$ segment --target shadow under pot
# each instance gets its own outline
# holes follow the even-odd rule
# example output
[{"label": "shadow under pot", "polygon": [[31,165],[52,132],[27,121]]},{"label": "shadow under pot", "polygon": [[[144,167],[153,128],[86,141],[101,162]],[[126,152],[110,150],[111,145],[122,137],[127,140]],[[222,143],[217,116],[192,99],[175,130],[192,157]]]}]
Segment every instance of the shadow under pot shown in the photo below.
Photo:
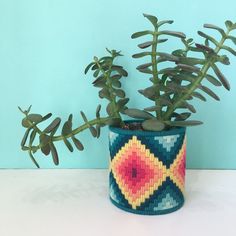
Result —
[{"label": "shadow under pot", "polygon": [[[138,214],[149,215],[156,215],[174,212],[183,206],[184,202],[185,165],[186,161],[186,128],[174,128],[170,130],[157,132],[137,130],[128,130],[115,127],[109,127],[109,149],[111,157],[109,179],[109,188],[110,198],[113,204],[126,211]],[[133,121],[127,121],[128,124]]]}]

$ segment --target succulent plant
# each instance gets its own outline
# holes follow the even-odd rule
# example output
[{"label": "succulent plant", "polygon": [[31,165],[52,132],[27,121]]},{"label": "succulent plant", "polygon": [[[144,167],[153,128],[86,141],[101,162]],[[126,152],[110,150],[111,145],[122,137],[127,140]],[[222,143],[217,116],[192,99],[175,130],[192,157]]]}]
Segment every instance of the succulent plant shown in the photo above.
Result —
[{"label": "succulent plant", "polygon": [[[51,154],[53,161],[57,166],[59,163],[58,153],[55,144],[58,141],[63,141],[70,152],[73,152],[73,144],[79,150],[84,150],[83,143],[75,136],[88,128],[94,138],[100,137],[100,128],[109,125],[114,125],[123,128],[128,128],[121,115],[123,114],[136,119],[140,119],[141,126],[143,130],[154,131],[166,130],[175,127],[201,125],[202,121],[189,120],[189,117],[197,111],[191,103],[191,99],[196,98],[206,102],[205,94],[218,101],[220,100],[217,94],[204,84],[204,80],[215,86],[223,86],[225,89],[230,90],[230,84],[218,67],[218,63],[225,65],[230,65],[228,56],[220,53],[224,51],[228,52],[236,56],[236,51],[226,44],[230,41],[236,46],[236,37],[231,34],[236,28],[236,23],[233,23],[229,20],[225,22],[226,30],[211,24],[205,24],[204,27],[209,30],[214,30],[218,32],[221,37],[219,41],[212,36],[199,30],[198,33],[203,39],[203,43],[194,43],[192,38],[187,39],[184,33],[175,31],[163,30],[164,25],[173,24],[172,20],[159,21],[155,16],[144,14],[144,16],[153,26],[153,30],[146,30],[134,33],[130,38],[150,37],[150,40],[140,44],[138,46],[142,51],[133,55],[133,58],[148,58],[147,62],[138,66],[137,70],[142,73],[147,74],[152,85],[137,92],[153,102],[152,106],[141,109],[126,107],[129,100],[122,89],[121,78],[129,76],[127,72],[122,66],[115,64],[116,59],[121,56],[121,51],[111,50],[107,50],[108,55],[100,58],[96,57],[85,69],[85,75],[91,70],[95,79],[92,84],[99,89],[99,97],[108,100],[108,104],[106,108],[107,117],[100,117],[101,105],[98,105],[94,119],[89,120],[81,110],[81,116],[85,122],[78,127],[73,129],[73,117],[71,113],[62,126],[60,135],[56,135],[61,123],[61,119],[57,117],[48,125],[43,130],[38,127],[51,117],[51,113],[44,116],[30,113],[31,106],[28,110],[19,109],[24,115],[22,125],[26,130],[21,143],[22,150],[27,151],[30,157],[38,168],[39,166],[35,159],[34,154],[40,150],[45,155]],[[158,45],[167,42],[169,37],[173,37],[182,42],[183,47],[168,53],[158,51]],[[163,67],[166,63],[169,67]]]}]

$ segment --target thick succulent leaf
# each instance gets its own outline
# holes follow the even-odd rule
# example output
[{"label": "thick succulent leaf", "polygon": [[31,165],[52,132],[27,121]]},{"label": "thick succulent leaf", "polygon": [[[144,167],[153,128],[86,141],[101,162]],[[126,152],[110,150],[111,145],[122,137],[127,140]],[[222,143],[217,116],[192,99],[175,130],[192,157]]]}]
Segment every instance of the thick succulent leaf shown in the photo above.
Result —
[{"label": "thick succulent leaf", "polygon": [[42,153],[47,156],[48,154],[49,156],[50,150],[50,145],[49,145],[51,141],[51,140],[50,136],[49,136],[45,134],[41,134],[39,138],[40,142],[41,148]]},{"label": "thick succulent leaf", "polygon": [[183,121],[187,119],[191,116],[191,113],[189,112],[185,112],[178,114],[179,113],[174,113],[173,112],[172,117],[175,117],[175,121]]},{"label": "thick succulent leaf", "polygon": [[106,111],[108,115],[112,117],[114,113],[113,108],[113,103],[111,102],[109,103],[108,104],[106,108]]},{"label": "thick succulent leaf", "polygon": [[153,65],[151,64],[153,63],[146,63],[141,65],[140,65],[136,68],[137,70],[141,69],[145,69]]},{"label": "thick succulent leaf", "polygon": [[139,72],[147,74],[153,74],[152,70],[148,68],[140,69],[137,68]]},{"label": "thick succulent leaf", "polygon": [[131,38],[133,39],[143,36],[147,35],[151,35],[154,33],[152,31],[146,30],[147,31],[143,31],[137,32],[133,34],[132,34]]},{"label": "thick succulent leaf", "polygon": [[206,101],[206,99],[203,95],[198,92],[196,92],[196,91],[192,93],[192,96],[197,98],[201,100],[202,101]]},{"label": "thick succulent leaf", "polygon": [[24,128],[28,128],[32,126],[26,117],[22,119],[22,125]]},{"label": "thick succulent leaf", "polygon": [[100,118],[101,105],[100,104],[97,106],[96,113],[96,118]]},{"label": "thick succulent leaf", "polygon": [[219,44],[217,40],[216,40],[212,37],[207,34],[203,33],[205,32],[199,31],[198,30],[198,34],[206,39],[210,41],[216,45],[218,45]]},{"label": "thick succulent leaf", "polygon": [[121,98],[125,98],[125,92],[121,89],[114,89],[114,91],[116,95],[117,96]]},{"label": "thick succulent leaf", "polygon": [[28,128],[25,133],[21,142],[21,144],[22,148],[25,144],[27,140],[29,133],[31,129],[29,128]]},{"label": "thick succulent leaf", "polygon": [[224,22],[226,23],[225,24],[228,30],[230,30],[231,29],[233,25],[232,21],[228,20]]},{"label": "thick succulent leaf", "polygon": [[165,24],[171,24],[175,21],[171,20],[162,20],[164,21],[160,21],[157,23],[157,27],[160,27]]},{"label": "thick succulent leaf", "polygon": [[235,56],[236,56],[236,51],[234,50],[230,47],[224,45],[223,47],[222,45],[222,49],[223,49],[229,52]]},{"label": "thick succulent leaf", "polygon": [[154,86],[150,86],[152,87],[149,87],[143,90],[138,90],[139,93],[148,98],[152,100],[155,100],[156,96],[156,87]]},{"label": "thick succulent leaf", "polygon": [[177,64],[177,67],[181,68],[183,70],[191,72],[199,73],[200,71],[200,69],[198,67],[184,64],[179,64],[181,63]]},{"label": "thick succulent leaf", "polygon": [[63,140],[66,146],[70,152],[74,152],[72,151],[74,150],[72,145],[71,144],[68,140],[69,139],[64,138]]},{"label": "thick succulent leaf", "polygon": [[96,126],[97,138],[99,138],[101,133],[101,127],[98,123]]},{"label": "thick succulent leaf", "polygon": [[196,110],[193,105],[192,105],[185,101],[183,101],[181,105],[180,104],[179,108],[185,108],[192,112],[192,113],[196,113]]},{"label": "thick succulent leaf", "polygon": [[73,136],[72,138],[73,142],[77,149],[81,151],[84,150],[84,146],[83,145],[78,139]]},{"label": "thick succulent leaf", "polygon": [[54,119],[48,126],[48,127],[45,128],[43,132],[45,133],[49,133],[53,131],[55,133],[59,126],[61,122],[61,119],[58,117]]},{"label": "thick succulent leaf", "polygon": [[91,67],[96,63],[93,62],[89,64],[85,69],[84,73],[87,74],[87,73]]},{"label": "thick succulent leaf", "polygon": [[129,98],[122,98],[124,99],[119,99],[117,102],[118,109],[120,109],[124,107],[129,101]]},{"label": "thick succulent leaf", "polygon": [[216,86],[222,86],[221,82],[219,81],[211,75],[207,74],[205,77],[209,82]]},{"label": "thick succulent leaf", "polygon": [[225,65],[230,65],[230,63],[229,58],[225,55],[221,55],[223,56],[217,56],[217,58],[216,58],[218,62],[219,62]]},{"label": "thick succulent leaf", "polygon": [[99,76],[99,77],[92,82],[92,83],[94,87],[98,87],[102,88],[106,86],[106,80],[104,76]]},{"label": "thick succulent leaf", "polygon": [[58,165],[59,164],[59,160],[57,151],[55,145],[52,143],[50,143],[50,148],[53,161],[55,165]]},{"label": "thick succulent leaf", "polygon": [[149,113],[145,111],[137,109],[126,109],[124,113],[129,116],[133,118],[142,119],[147,119],[154,118],[152,117],[154,116]]},{"label": "thick succulent leaf", "polygon": [[182,64],[190,65],[192,66],[200,64],[200,65],[204,64],[205,60],[204,59],[200,59],[191,57],[179,57],[179,63]]},{"label": "thick succulent leaf", "polygon": [[144,130],[153,131],[160,131],[164,130],[165,126],[165,124],[160,121],[159,121],[155,119],[151,119],[147,120],[146,119],[143,123],[142,121],[142,126]]},{"label": "thick succulent leaf", "polygon": [[216,75],[219,79],[223,85],[227,90],[230,90],[230,85],[228,81],[218,68],[216,65],[212,65],[212,69],[213,69]]},{"label": "thick succulent leaf", "polygon": [[211,54],[215,53],[213,49],[211,47],[201,44],[197,44],[196,42],[195,46],[196,44],[196,48],[201,49],[201,50],[206,52],[209,53],[213,53]]},{"label": "thick succulent leaf", "polygon": [[157,18],[157,17],[151,15],[145,14],[142,15],[149,20],[153,25],[155,27],[156,27],[158,19]]},{"label": "thick succulent leaf", "polygon": [[90,133],[91,133],[93,137],[97,137],[97,133],[96,129],[92,126],[89,127]]},{"label": "thick succulent leaf", "polygon": [[93,74],[93,75],[95,78],[98,77],[99,73],[100,73],[100,69],[99,69],[95,70],[95,72]]},{"label": "thick succulent leaf", "polygon": [[162,52],[156,54],[158,55],[162,58],[168,61],[177,62],[179,61],[179,57],[175,56],[176,55],[165,53],[160,53]]},{"label": "thick succulent leaf", "polygon": [[150,112],[157,111],[163,106],[157,105],[153,106],[145,108],[144,109],[145,111]]},{"label": "thick succulent leaf", "polygon": [[170,31],[164,30],[166,31],[160,31],[159,33],[160,35],[165,34],[163,35],[168,35],[180,38],[186,38],[186,35],[184,33],[175,31]]},{"label": "thick succulent leaf", "polygon": [[117,79],[118,80],[122,78],[122,75],[118,74],[114,74],[116,75],[112,75],[111,78],[112,79]]},{"label": "thick succulent leaf", "polygon": [[48,113],[48,114],[42,117],[42,121],[44,121],[48,119],[52,116],[52,113]]},{"label": "thick succulent leaf", "polygon": [[70,121],[66,121],[63,126],[62,129],[62,135],[65,136],[66,136],[72,132],[72,123]]},{"label": "thick succulent leaf", "polygon": [[228,40],[229,38],[236,46],[236,37],[232,36],[228,36]]},{"label": "thick succulent leaf", "polygon": [[150,47],[152,44],[153,46],[153,41],[147,41],[149,42],[142,43],[138,45],[139,48],[144,49]]},{"label": "thick succulent leaf", "polygon": [[134,58],[141,58],[146,56],[150,56],[153,54],[150,52],[140,52],[142,53],[138,53],[131,56]]},{"label": "thick succulent leaf", "polygon": [[29,114],[27,117],[27,119],[31,122],[38,123],[42,121],[43,120],[42,117],[43,119],[42,115],[38,114]]},{"label": "thick succulent leaf", "polygon": [[110,80],[112,81],[112,85],[117,88],[121,88],[122,85],[121,82],[116,79],[117,80]]},{"label": "thick succulent leaf", "polygon": [[88,120],[84,112],[82,111],[80,111],[80,113],[85,123],[89,122],[88,121]]},{"label": "thick succulent leaf", "polygon": [[201,85],[198,87],[207,94],[216,100],[218,101],[221,99],[218,97],[219,96],[215,94],[212,90],[205,86]]},{"label": "thick succulent leaf", "polygon": [[125,70],[120,66],[112,66],[111,70],[112,68],[113,72],[115,70],[116,71],[121,75],[125,77],[129,76],[128,75],[127,71]]},{"label": "thick succulent leaf", "polygon": [[168,121],[165,123],[171,126],[181,127],[190,126],[195,126],[203,124],[203,122],[194,120],[188,120],[184,121]]},{"label": "thick succulent leaf", "polygon": [[222,36],[225,36],[226,35],[223,29],[215,25],[211,24],[204,24],[204,27],[207,28],[216,30],[221,33]]},{"label": "thick succulent leaf", "polygon": [[40,167],[36,161],[31,151],[29,151],[29,155],[31,159],[36,166],[37,168],[41,168]]},{"label": "thick succulent leaf", "polygon": [[105,98],[109,100],[111,99],[109,91],[107,88],[104,88],[100,90],[99,93],[99,97],[101,98]]}]

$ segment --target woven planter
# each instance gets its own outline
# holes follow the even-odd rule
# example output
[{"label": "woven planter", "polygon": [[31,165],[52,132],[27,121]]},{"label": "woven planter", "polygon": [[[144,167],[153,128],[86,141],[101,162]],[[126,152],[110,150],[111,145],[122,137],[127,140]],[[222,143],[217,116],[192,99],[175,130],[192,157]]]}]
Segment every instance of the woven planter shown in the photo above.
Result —
[{"label": "woven planter", "polygon": [[120,128],[109,127],[109,147],[111,159],[109,180],[110,194],[110,198],[113,204],[126,211],[139,214],[150,215],[154,215],[170,213],[177,210],[183,206],[184,200],[185,165],[186,157],[186,145],[185,128],[177,128],[169,131],[153,132],[125,130]]}]

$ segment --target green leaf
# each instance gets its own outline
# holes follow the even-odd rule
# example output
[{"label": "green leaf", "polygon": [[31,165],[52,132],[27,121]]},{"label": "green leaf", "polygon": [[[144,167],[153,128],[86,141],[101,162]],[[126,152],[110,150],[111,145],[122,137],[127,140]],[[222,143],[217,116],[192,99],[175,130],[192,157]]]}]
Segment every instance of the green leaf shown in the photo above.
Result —
[{"label": "green leaf", "polygon": [[138,53],[131,56],[134,58],[141,58],[146,56],[150,56],[153,54],[150,52],[140,52],[142,53]]},{"label": "green leaf", "polygon": [[203,33],[205,32],[199,31],[198,30],[198,34],[202,37],[203,37],[208,40],[215,44],[217,47],[218,45],[219,44],[217,40],[216,40],[212,37],[207,34]]},{"label": "green leaf", "polygon": [[180,57],[179,59],[179,63],[193,66],[196,65],[200,64],[200,65],[204,64],[205,60],[191,57]]},{"label": "green leaf", "polygon": [[203,122],[194,120],[189,120],[185,121],[166,121],[165,123],[171,126],[181,127],[190,126],[195,126],[203,124]]},{"label": "green leaf", "polygon": [[49,136],[45,134],[41,134],[39,138],[40,140],[41,149],[42,153],[46,155],[46,156],[49,155],[50,151],[50,144],[51,140],[50,136]]},{"label": "green leaf", "polygon": [[58,117],[56,118],[48,125],[49,126],[45,128],[43,132],[46,133],[54,132],[55,133],[60,125],[61,121],[62,120]]},{"label": "green leaf", "polygon": [[229,52],[235,56],[236,56],[236,51],[229,47],[224,45],[225,46],[220,47],[223,49]]},{"label": "green leaf", "polygon": [[179,105],[179,108],[185,108],[192,112],[192,113],[196,113],[196,110],[193,105],[192,105],[185,101],[183,101],[180,107]]},{"label": "green leaf", "polygon": [[24,146],[27,140],[29,133],[31,129],[29,128],[28,128],[25,133],[21,142],[21,146]]},{"label": "green leaf", "polygon": [[170,31],[164,30],[166,31],[161,31],[160,30],[159,35],[164,35],[162,34],[167,35],[168,35],[180,38],[186,38],[186,35],[184,33],[175,31]]},{"label": "green leaf", "polygon": [[171,24],[175,21],[171,20],[162,20],[164,21],[159,21],[157,24],[157,26],[158,28],[165,24]]},{"label": "green leaf", "polygon": [[118,74],[114,74],[116,75],[112,75],[111,78],[112,79],[117,79],[117,80],[121,79],[122,75]]},{"label": "green leaf", "polygon": [[26,117],[22,119],[22,126],[25,128],[30,128],[32,126],[29,121],[28,121]]},{"label": "green leaf", "polygon": [[124,99],[120,99],[117,101],[117,105],[119,110],[125,106],[129,101],[129,98],[122,98]]},{"label": "green leaf", "polygon": [[227,20],[226,22],[225,20],[225,24],[228,30],[230,30],[232,28],[233,24],[230,20]]},{"label": "green leaf", "polygon": [[83,149],[84,151],[84,146],[83,145],[78,139],[73,136],[72,139],[74,143],[74,144],[78,150],[82,151]]},{"label": "green leaf", "polygon": [[228,36],[228,40],[229,38],[236,46],[236,37],[230,36]]},{"label": "green leaf", "polygon": [[97,138],[101,137],[100,136],[101,131],[101,127],[98,123],[96,126]]},{"label": "green leaf", "polygon": [[141,69],[145,69],[153,65],[151,64],[153,63],[146,63],[141,65],[140,65],[136,68],[137,70]]},{"label": "green leaf", "polygon": [[101,87],[102,88],[106,86],[106,80],[104,76],[100,76],[92,82],[93,86],[96,87]]},{"label": "green leaf", "polygon": [[69,139],[63,138],[63,140],[65,144],[70,152],[74,152],[72,151],[74,150],[72,145],[71,144],[68,140]]},{"label": "green leaf", "polygon": [[131,38],[133,39],[143,36],[147,35],[151,35],[154,33],[151,31],[146,30],[146,31],[137,32],[133,34],[132,34]]},{"label": "green leaf", "polygon": [[189,112],[185,112],[178,114],[179,113],[174,113],[173,112],[172,117],[176,117],[175,121],[182,121],[188,119],[191,115],[191,113]]},{"label": "green leaf", "polygon": [[223,56],[217,56],[217,58],[216,58],[218,62],[219,62],[225,65],[230,65],[230,63],[229,58],[225,55],[221,55]]},{"label": "green leaf", "polygon": [[199,88],[213,98],[218,101],[221,99],[210,89],[205,86],[201,85],[200,84]]},{"label": "green leaf", "polygon": [[96,118],[100,118],[101,105],[100,104],[97,106],[96,113]]},{"label": "green leaf", "polygon": [[50,143],[50,148],[53,161],[55,165],[59,165],[59,160],[57,151],[55,145],[52,143]]},{"label": "green leaf", "polygon": [[200,72],[200,69],[198,67],[194,66],[187,65],[185,64],[179,64],[181,63],[177,64],[177,68],[178,67],[186,71],[198,73]]},{"label": "green leaf", "polygon": [[193,92],[192,95],[193,96],[201,100],[202,101],[206,101],[206,98],[201,94],[197,92]]},{"label": "green leaf", "polygon": [[43,120],[41,115],[37,114],[29,114],[27,117],[27,119],[31,122],[38,123],[42,121]]},{"label": "green leaf", "polygon": [[95,70],[95,72],[93,74],[93,75],[95,78],[99,75],[100,71],[100,69],[99,69]]},{"label": "green leaf", "polygon": [[80,113],[85,123],[89,122],[88,121],[87,117],[86,116],[83,111],[80,111]]},{"label": "green leaf", "polygon": [[152,117],[154,116],[149,113],[145,111],[137,109],[126,109],[124,113],[129,116],[133,118],[143,119],[147,119],[154,118]]},{"label": "green leaf", "polygon": [[121,88],[121,86],[122,86],[120,81],[116,80],[112,80],[112,85],[117,88]]},{"label": "green leaf", "polygon": [[212,68],[219,79],[223,85],[227,90],[230,90],[230,85],[228,81],[218,68],[214,63],[212,66]]},{"label": "green leaf", "polygon": [[128,75],[127,71],[122,68],[123,67],[117,66],[112,66],[112,68],[111,69],[116,71],[121,75],[125,77],[129,76]]},{"label": "green leaf", "polygon": [[196,42],[195,46],[196,44],[196,47],[204,52],[208,53],[215,54],[214,50],[210,47],[202,44],[197,44]]},{"label": "green leaf", "polygon": [[153,46],[153,41],[147,41],[149,42],[142,43],[138,45],[139,48],[144,49],[150,47],[152,44]]},{"label": "green leaf", "polygon": [[151,119],[147,120],[146,119],[143,123],[142,121],[142,126],[144,130],[153,131],[160,131],[164,129],[165,128],[165,124],[155,119]]},{"label": "green leaf", "polygon": [[90,133],[91,133],[93,137],[97,137],[97,133],[96,129],[92,126],[89,127]]},{"label": "green leaf", "polygon": [[42,121],[44,121],[48,119],[52,116],[52,113],[48,113],[48,114],[42,117]]},{"label": "green leaf", "polygon": [[108,104],[106,108],[106,111],[108,115],[112,117],[114,113],[113,108],[113,103],[111,102],[109,103]]},{"label": "green leaf", "polygon": [[93,62],[89,64],[85,69],[84,73],[87,74],[87,73],[91,67],[96,63]]},{"label": "green leaf", "polygon": [[215,25],[211,24],[204,24],[204,27],[207,28],[216,30],[221,33],[221,34],[224,38],[226,34],[225,33],[223,29]]},{"label": "green leaf", "polygon": [[158,55],[162,58],[168,61],[178,62],[179,61],[179,57],[172,55],[174,54],[162,53],[161,52],[156,54]]},{"label": "green leaf", "polygon": [[37,133],[36,129],[35,131],[34,129],[31,133],[30,137],[29,146],[32,146],[33,143]]},{"label": "green leaf", "polygon": [[215,78],[212,76],[208,74],[204,77],[209,81],[209,82],[216,86],[222,86],[221,82],[220,82]]},{"label": "green leaf", "polygon": [[99,97],[101,98],[105,98],[109,100],[111,99],[109,91],[107,88],[103,88],[103,89],[99,91]]},{"label": "green leaf", "polygon": [[66,121],[63,126],[62,129],[62,135],[65,136],[69,135],[72,131],[72,122],[68,121]]},{"label": "green leaf", "polygon": [[138,71],[142,73],[149,74],[153,74],[152,70],[148,68],[140,69],[137,68]]},{"label": "green leaf", "polygon": [[153,25],[155,28],[157,25],[157,21],[158,21],[157,17],[151,15],[145,14],[142,15],[149,20]]},{"label": "green leaf", "polygon": [[119,89],[115,89],[114,91],[116,95],[117,96],[121,98],[124,98],[125,96],[125,92],[123,90]]},{"label": "green leaf", "polygon": [[156,96],[156,91],[157,91],[155,86],[150,86],[152,87],[149,87],[143,90],[138,90],[139,93],[148,98],[152,100],[155,100]]},{"label": "green leaf", "polygon": [[36,166],[37,168],[41,168],[40,167],[36,161],[31,151],[28,152],[31,159]]}]

